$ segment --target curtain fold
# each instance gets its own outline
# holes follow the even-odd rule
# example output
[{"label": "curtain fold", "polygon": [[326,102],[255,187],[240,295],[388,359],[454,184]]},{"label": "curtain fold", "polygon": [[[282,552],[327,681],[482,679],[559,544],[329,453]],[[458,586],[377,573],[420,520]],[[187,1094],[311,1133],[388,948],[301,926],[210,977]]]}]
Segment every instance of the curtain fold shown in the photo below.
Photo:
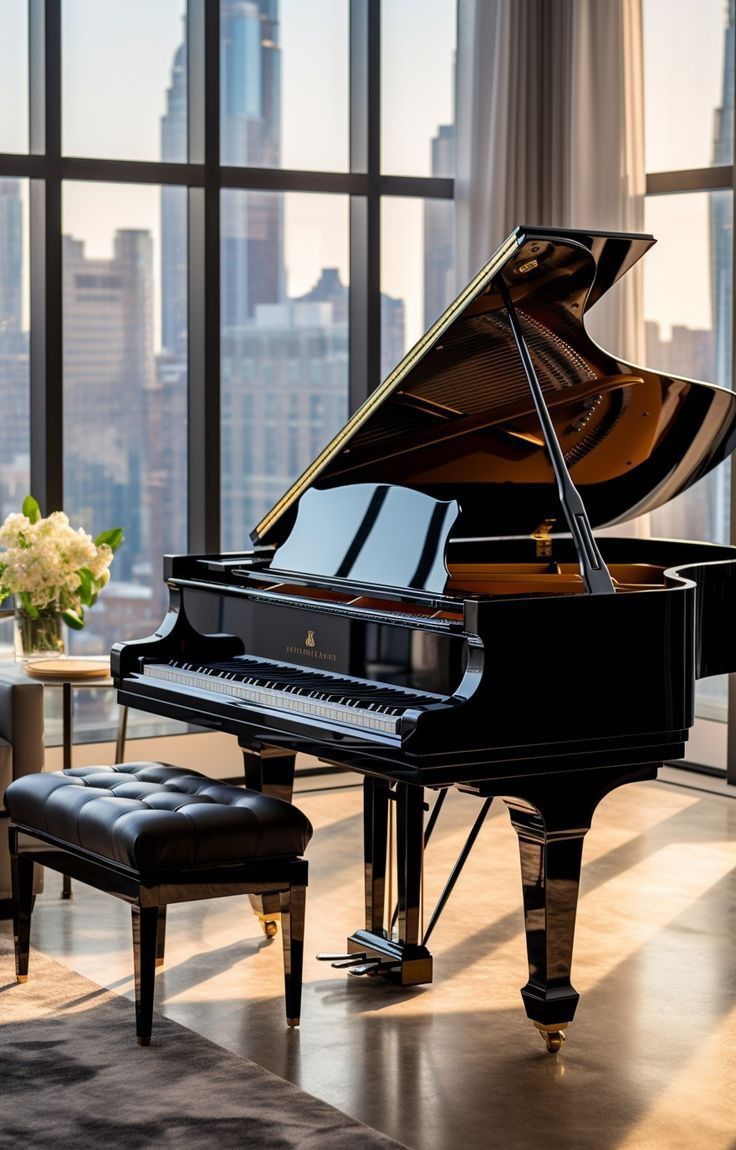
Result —
[{"label": "curtain fold", "polygon": [[[644,139],[642,21],[641,0],[458,0],[456,213],[457,271],[459,285],[465,283],[516,224],[622,231],[644,230]],[[585,319],[589,332],[608,350],[634,363],[644,361],[644,338],[641,270],[635,267]]]}]

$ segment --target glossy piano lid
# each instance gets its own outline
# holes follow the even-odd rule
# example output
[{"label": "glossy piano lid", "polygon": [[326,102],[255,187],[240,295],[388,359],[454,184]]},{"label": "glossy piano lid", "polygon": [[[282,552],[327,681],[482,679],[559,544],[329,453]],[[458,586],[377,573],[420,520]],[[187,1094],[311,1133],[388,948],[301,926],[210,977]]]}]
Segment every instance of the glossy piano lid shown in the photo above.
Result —
[{"label": "glossy piano lid", "polygon": [[583,314],[656,242],[649,236],[518,227],[449,307],[257,526],[254,541],[279,545],[290,533],[300,496],[312,487],[329,488],[356,483],[392,484],[421,491],[439,500],[458,500],[462,511],[453,535],[462,537],[530,534],[547,520],[550,530],[565,530],[552,471],[531,397],[495,281],[501,275],[509,288],[572,477],[595,527],[631,519],[671,500],[724,459],[736,444],[736,398],[731,391],[625,363],[596,345],[585,330]]}]

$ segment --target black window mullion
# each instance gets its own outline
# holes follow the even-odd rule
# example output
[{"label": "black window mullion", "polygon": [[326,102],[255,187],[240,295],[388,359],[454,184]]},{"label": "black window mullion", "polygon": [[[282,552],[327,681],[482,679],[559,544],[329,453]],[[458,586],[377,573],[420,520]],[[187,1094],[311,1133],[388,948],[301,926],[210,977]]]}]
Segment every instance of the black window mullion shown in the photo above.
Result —
[{"label": "black window mullion", "polygon": [[188,146],[190,163],[203,165],[204,179],[201,187],[190,187],[188,193],[188,544],[190,551],[218,552],[220,545],[220,415],[220,146],[219,103],[220,74],[219,35],[219,3],[212,0],[188,0]]},{"label": "black window mullion", "polygon": [[61,194],[61,0],[29,0],[30,153],[44,158],[45,177],[30,178],[30,444],[31,489],[45,514],[63,505],[63,354]]},{"label": "black window mullion", "polygon": [[[727,710],[727,744],[726,779],[729,784],[736,786],[736,675],[731,674],[728,679]],[[733,238],[736,234],[736,156],[732,156],[733,161],[730,170],[732,197],[732,274],[731,303],[732,387],[736,387],[736,294],[733,289],[736,282],[736,246],[733,242]],[[730,505],[729,509],[730,525],[730,542],[732,546],[736,544],[736,463],[732,456],[730,475]],[[732,57],[731,68],[736,70],[736,37],[731,42]],[[736,141],[732,141],[732,147],[736,149]]]},{"label": "black window mullion", "polygon": [[363,193],[350,195],[350,240],[349,407],[353,412],[380,382],[381,314],[380,279],[380,0],[350,0],[350,173],[362,173],[365,180]]}]

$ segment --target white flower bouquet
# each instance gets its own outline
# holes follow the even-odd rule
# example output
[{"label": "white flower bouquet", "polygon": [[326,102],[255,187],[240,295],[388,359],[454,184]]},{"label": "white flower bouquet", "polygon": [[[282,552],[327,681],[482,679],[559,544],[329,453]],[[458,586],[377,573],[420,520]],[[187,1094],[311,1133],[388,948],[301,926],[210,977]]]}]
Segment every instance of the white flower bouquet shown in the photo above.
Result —
[{"label": "white flower bouquet", "polygon": [[119,527],[103,532],[94,539],[80,527],[75,530],[64,513],[56,511],[43,518],[37,501],[30,495],[23,501],[22,512],[8,515],[0,529],[0,603],[11,595],[15,597],[16,617],[21,629],[27,624],[29,645],[37,650],[56,651],[63,649],[60,626],[61,620],[77,631],[85,625],[85,609],[93,606],[109,579],[109,569],[114,553],[123,541],[123,531]]}]

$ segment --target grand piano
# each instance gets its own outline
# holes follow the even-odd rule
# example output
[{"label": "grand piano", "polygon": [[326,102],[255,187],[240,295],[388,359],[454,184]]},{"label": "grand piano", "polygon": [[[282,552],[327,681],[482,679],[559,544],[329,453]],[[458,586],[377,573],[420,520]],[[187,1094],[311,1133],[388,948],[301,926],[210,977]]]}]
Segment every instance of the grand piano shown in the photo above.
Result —
[{"label": "grand piano", "polygon": [[[735,669],[731,621],[736,601],[736,548],[592,532],[645,514],[679,495],[729,455],[736,441],[736,398],[730,391],[623,363],[587,335],[583,316],[654,243],[649,236],[519,227],[256,527],[251,548],[235,554],[166,556],[164,563],[171,607],[155,635],[113,647],[112,670],[121,704],[236,735],[243,750],[246,785],[290,798],[297,751],[360,772],[364,778],[365,921],[349,939],[345,953],[325,956],[354,974],[382,974],[404,986],[432,981],[429,936],[494,797],[504,799],[519,840],[529,978],[521,992],[527,1013],[552,1052],[558,1050],[579,1000],[570,975],[583,841],[598,802],[615,787],[655,777],[661,763],[681,758],[694,714],[694,680]],[[479,796],[478,816],[426,931],[421,929],[422,855],[448,787]],[[396,908],[392,907],[386,850],[395,813]]]}]

